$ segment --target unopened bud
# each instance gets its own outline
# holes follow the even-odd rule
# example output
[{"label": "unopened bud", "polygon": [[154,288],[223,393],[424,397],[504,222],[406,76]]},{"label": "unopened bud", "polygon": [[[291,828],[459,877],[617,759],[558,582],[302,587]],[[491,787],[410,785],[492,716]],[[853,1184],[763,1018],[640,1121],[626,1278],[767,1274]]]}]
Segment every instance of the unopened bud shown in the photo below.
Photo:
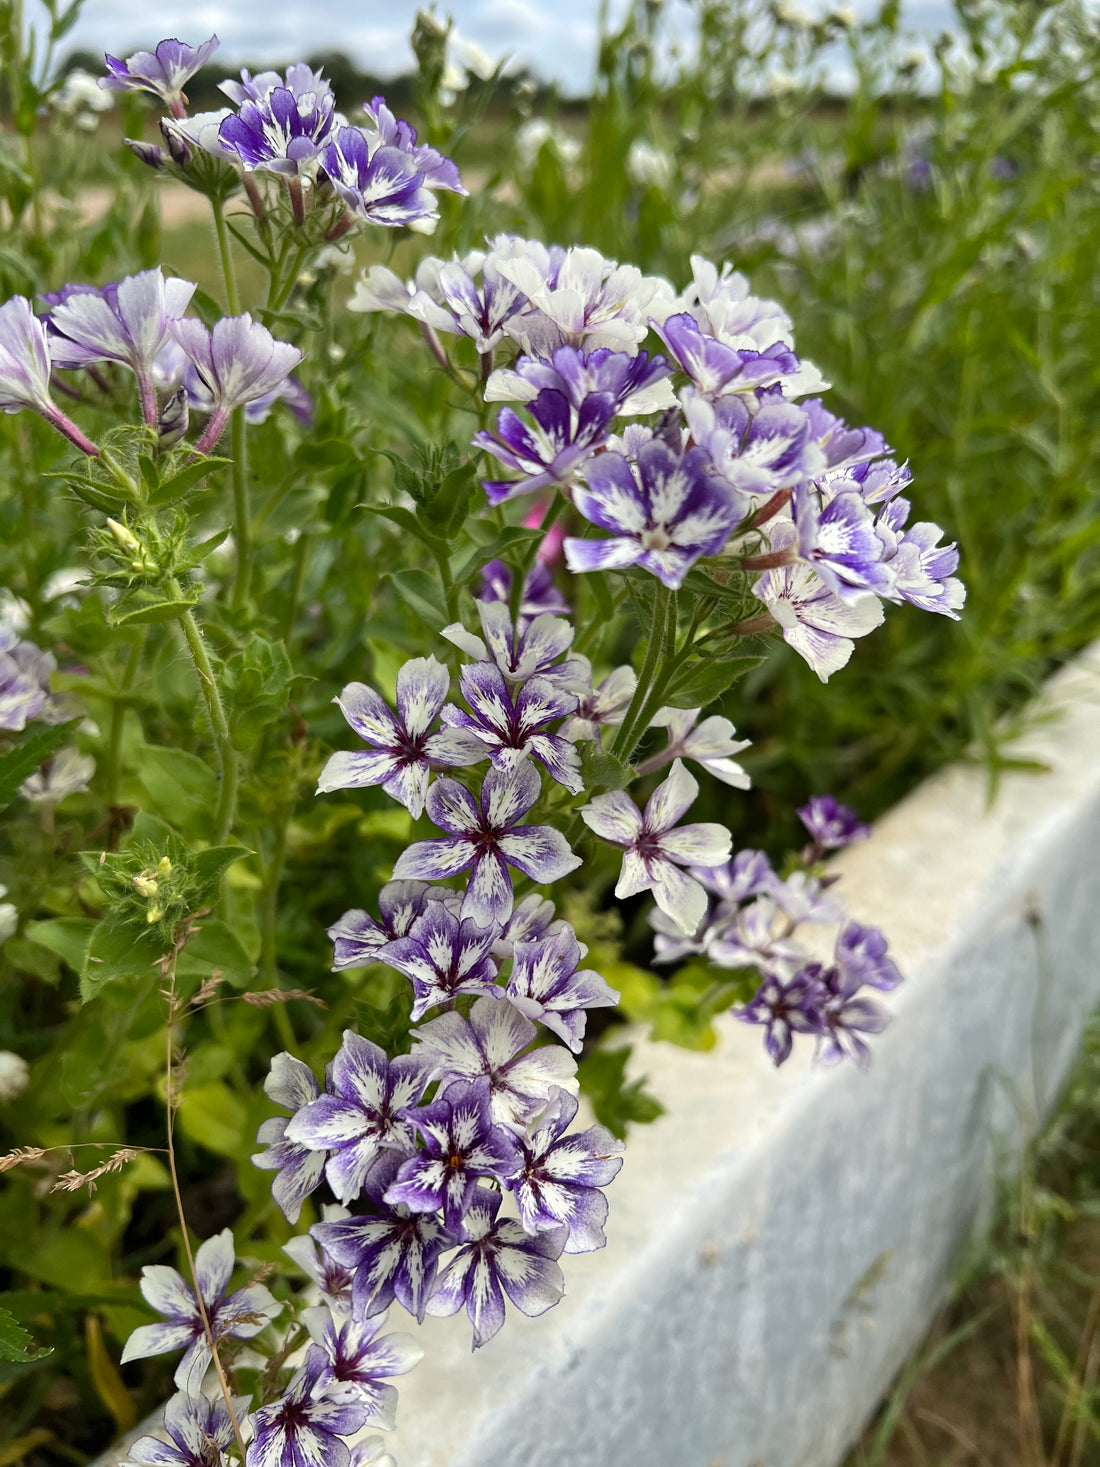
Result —
[{"label": "unopened bud", "polygon": [[141,162],[156,170],[162,169],[170,160],[170,154],[158,145],[142,141],[126,138],[124,142]]},{"label": "unopened bud", "polygon": [[155,905],[149,907],[146,916],[147,925],[151,925],[161,920],[164,914],[162,907]]},{"label": "unopened bud", "polygon": [[142,548],[141,544],[128,527],[108,516],[106,523],[108,529],[120,547],[131,554],[141,554]]},{"label": "unopened bud", "polygon": [[177,132],[165,118],[160,121],[160,128],[166,144],[168,154],[176,167],[185,168],[191,157],[191,147],[178,131]]},{"label": "unopened bud", "polygon": [[157,867],[157,872],[163,876],[167,876],[171,874],[173,868],[171,862],[166,855],[159,860]]},{"label": "unopened bud", "polygon": [[157,427],[158,447],[162,450],[172,447],[184,437],[188,429],[189,421],[189,409],[186,388],[180,387],[167,401],[159,416]]},{"label": "unopened bud", "polygon": [[149,898],[156,896],[159,889],[157,881],[149,875],[143,872],[133,878],[133,885],[140,895]]}]

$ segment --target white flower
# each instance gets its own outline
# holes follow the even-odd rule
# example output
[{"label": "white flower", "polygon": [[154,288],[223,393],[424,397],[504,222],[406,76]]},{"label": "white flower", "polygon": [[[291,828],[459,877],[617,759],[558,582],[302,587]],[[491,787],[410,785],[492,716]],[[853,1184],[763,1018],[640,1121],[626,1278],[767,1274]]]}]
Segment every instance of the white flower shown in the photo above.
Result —
[{"label": "white flower", "polygon": [[18,1098],[27,1089],[29,1082],[29,1068],[25,1059],[17,1053],[5,1050],[0,1052],[0,1104],[7,1103]]},{"label": "white flower", "polygon": [[[675,758],[695,760],[722,782],[735,788],[746,789],[751,787],[751,778],[731,756],[749,747],[751,740],[734,740],[735,728],[729,719],[715,714],[695,727],[701,709],[686,710],[665,707],[659,710],[649,726],[668,728],[668,746],[653,758],[661,762],[651,764],[655,769]],[[643,764],[638,772],[646,770]]]},{"label": "white flower", "polygon": [[673,179],[673,162],[669,154],[643,139],[637,139],[631,144],[626,161],[626,170],[632,181],[642,187],[652,186],[666,190]]},{"label": "white flower", "polygon": [[57,804],[70,795],[86,790],[96,768],[95,759],[82,753],[74,746],[66,746],[57,752],[22,783],[21,791],[27,799],[37,803]]},{"label": "white flower", "polygon": [[[13,904],[6,902],[0,902],[0,944],[6,942],[16,931],[18,924],[18,910]],[[0,899],[7,894],[6,886],[0,884]]]}]

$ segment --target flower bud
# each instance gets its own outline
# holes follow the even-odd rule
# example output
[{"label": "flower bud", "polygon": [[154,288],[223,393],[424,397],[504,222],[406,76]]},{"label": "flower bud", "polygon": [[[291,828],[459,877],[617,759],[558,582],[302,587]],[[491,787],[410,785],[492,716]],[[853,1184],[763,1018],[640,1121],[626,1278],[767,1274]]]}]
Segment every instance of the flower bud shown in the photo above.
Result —
[{"label": "flower bud", "polygon": [[108,516],[106,523],[108,529],[120,547],[131,554],[141,555],[142,550],[141,544],[128,527]]},{"label": "flower bud", "polygon": [[164,450],[173,446],[185,436],[189,423],[189,409],[186,388],[180,387],[168,400],[161,412],[157,423],[158,448]]}]

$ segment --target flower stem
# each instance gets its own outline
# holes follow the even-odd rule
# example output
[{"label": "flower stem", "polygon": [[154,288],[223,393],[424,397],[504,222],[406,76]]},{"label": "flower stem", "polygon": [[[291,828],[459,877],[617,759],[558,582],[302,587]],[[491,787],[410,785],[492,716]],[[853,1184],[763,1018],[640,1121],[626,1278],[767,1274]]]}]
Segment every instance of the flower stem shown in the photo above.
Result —
[{"label": "flower stem", "polygon": [[239,757],[233,746],[225,710],[209,658],[204,638],[192,612],[187,609],[180,619],[206,704],[218,752],[221,778],[221,786],[212,839],[214,845],[221,845],[230,834],[235,816],[240,776]]},{"label": "flower stem", "polygon": [[198,1277],[183,1204],[174,1149],[174,1060],[173,1049],[174,1027],[178,1001],[176,994],[176,968],[180,946],[178,942],[166,963],[168,1015],[166,1026],[166,1122],[167,1158],[188,1266],[204,1330],[243,1465],[246,1451],[242,1431],[236,1414],[230,1389],[219,1354],[217,1341],[213,1333]]},{"label": "flower stem", "polygon": [[248,486],[247,427],[244,408],[240,407],[233,412],[231,423],[232,481],[234,505],[234,531],[237,560],[232,602],[233,610],[240,610],[247,603],[251,585],[253,553]]},{"label": "flower stem", "polygon": [[[109,734],[107,770],[107,809],[113,809],[118,803],[121,779],[121,749],[125,718],[125,704],[119,696],[112,705]],[[116,692],[121,695],[129,691],[133,684],[139,666],[144,640],[142,635],[133,643]]]},{"label": "flower stem", "polygon": [[100,451],[61,410],[52,405],[52,411],[44,412],[43,415],[49,423],[83,453],[90,457],[98,457]]},{"label": "flower stem", "polygon": [[211,204],[221,263],[227,305],[230,316],[236,316],[242,313],[228,227],[225,220],[223,200],[216,197],[211,199]]},{"label": "flower stem", "polygon": [[611,749],[612,756],[625,760],[636,745],[635,731],[657,678],[665,641],[670,606],[675,616],[675,603],[673,595],[659,580],[655,587],[653,614],[645,657],[634,693]]}]

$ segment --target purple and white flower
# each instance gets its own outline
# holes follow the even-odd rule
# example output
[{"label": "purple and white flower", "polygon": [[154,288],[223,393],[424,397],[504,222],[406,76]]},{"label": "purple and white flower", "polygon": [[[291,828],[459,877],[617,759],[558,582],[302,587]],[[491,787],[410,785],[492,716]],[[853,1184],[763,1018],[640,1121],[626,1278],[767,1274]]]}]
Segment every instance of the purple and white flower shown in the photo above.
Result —
[{"label": "purple and white flower", "polygon": [[46,321],[35,316],[30,299],[15,295],[0,307],[0,410],[11,414],[28,409],[37,413],[88,456],[97,456],[98,450],[53,402],[49,394],[51,369],[50,341]]},{"label": "purple and white flower", "polygon": [[210,333],[200,320],[188,318],[170,322],[170,331],[193,365],[203,385],[213,400],[213,411],[195,451],[208,454],[219,439],[231,413],[279,388],[303,359],[301,351],[288,343],[277,341],[265,327],[245,313],[240,316],[219,319]]},{"label": "purple and white flower", "polygon": [[581,1051],[586,1024],[586,1011],[591,1008],[616,1006],[620,997],[595,970],[579,968],[588,950],[578,941],[572,928],[563,921],[558,929],[528,940],[516,940],[514,947],[514,959],[506,991],[509,1003],[530,1019],[538,1020],[555,1033],[576,1053]]},{"label": "purple and white flower", "polygon": [[579,657],[571,660],[584,663],[584,689],[580,692],[578,707],[575,714],[565,720],[559,730],[561,736],[575,742],[600,739],[602,728],[621,726],[637,685],[637,676],[632,667],[626,665],[615,668],[597,686],[593,686],[591,665],[587,658]]},{"label": "purple and white flower", "polygon": [[699,786],[677,759],[665,781],[652,793],[643,814],[623,790],[600,795],[579,811],[586,824],[601,838],[625,850],[615,893],[620,899],[651,889],[658,906],[690,935],[696,931],[707,909],[706,893],[701,884],[679,868],[683,866],[716,866],[730,859],[730,831],[717,823],[700,823],[677,827],[676,823],[698,796]]},{"label": "purple and white flower", "polygon": [[313,1342],[307,1355],[307,1368],[314,1377],[312,1395],[363,1406],[369,1413],[364,1423],[390,1430],[394,1427],[398,1396],[397,1388],[387,1383],[387,1378],[409,1373],[423,1357],[423,1348],[407,1333],[379,1335],[385,1319],[380,1315],[369,1319],[335,1318],[326,1306],[305,1309],[301,1317]]},{"label": "purple and white flower", "polygon": [[804,955],[798,946],[789,940],[792,927],[791,920],[771,893],[763,893],[737,912],[730,921],[716,925],[707,936],[706,949],[709,960],[718,966],[728,968],[755,967],[765,974],[780,977],[791,977],[803,963]]},{"label": "purple and white flower", "polygon": [[52,655],[41,651],[34,643],[21,639],[12,627],[0,624],[0,731],[22,732],[29,721],[44,715],[50,698],[50,678],[57,665]]},{"label": "purple and white flower", "polygon": [[57,805],[70,796],[87,790],[95,773],[96,763],[92,756],[82,753],[75,746],[69,745],[55,751],[20,786],[20,793],[34,804]]},{"label": "purple and white flower", "polygon": [[154,360],[171,338],[171,325],[182,318],[197,287],[193,282],[176,278],[165,279],[159,266],[98,290],[73,293],[52,308],[49,315],[51,357],[56,367],[75,369],[93,363],[112,361],[127,366],[137,378],[145,423],[156,426],[158,411],[154,377]]},{"label": "purple and white flower", "polygon": [[727,488],[711,469],[709,458],[701,448],[691,448],[679,456],[657,439],[643,445],[633,466],[617,453],[605,452],[587,469],[586,484],[573,490],[575,507],[587,521],[610,532],[613,538],[600,540],[568,538],[564,541],[565,562],[573,572],[598,571],[640,565],[672,589],[678,588],[690,567],[702,556],[719,553],[741,516]]},{"label": "purple and white flower", "polygon": [[469,192],[462,183],[457,165],[429,145],[417,143],[417,130],[404,120],[397,119],[382,97],[378,96],[362,106],[369,126],[377,132],[382,145],[398,149],[411,157],[427,188],[450,191],[466,197]]},{"label": "purple and white flower", "polygon": [[958,621],[959,611],[965,602],[965,585],[953,575],[960,559],[956,545],[940,546],[943,532],[936,524],[922,522],[904,530],[911,506],[905,499],[896,498],[886,505],[875,524],[875,532],[882,546],[883,559],[891,578],[890,589],[884,593],[894,600],[904,600],[924,610],[941,614]]},{"label": "purple and white flower", "polygon": [[326,933],[334,943],[333,971],[363,966],[379,960],[383,948],[389,943],[408,934],[414,922],[429,901],[441,901],[456,910],[461,904],[461,894],[449,888],[433,887],[423,881],[391,881],[382,887],[378,897],[379,917],[377,921],[362,909],[350,909]]},{"label": "purple and white flower", "polygon": [[[176,1385],[186,1394],[197,1395],[212,1356],[197,1296],[176,1269],[167,1265],[145,1265],[140,1289],[147,1302],[165,1318],[165,1322],[137,1327],[129,1336],[120,1358],[124,1362],[185,1349],[174,1375]],[[262,1284],[251,1285],[227,1296],[227,1289],[234,1265],[233,1233],[228,1227],[201,1244],[195,1255],[196,1281],[215,1342],[225,1338],[252,1339],[284,1308]]]},{"label": "purple and white flower", "polygon": [[[342,1264],[311,1234],[294,1236],[282,1249],[302,1270],[317,1288],[328,1305],[334,1312],[342,1314],[349,1312],[352,1305],[353,1271]],[[347,1209],[334,1205],[326,1205],[321,1209],[325,1223],[345,1219],[349,1216]]]},{"label": "purple and white flower", "polygon": [[357,127],[341,126],[334,131],[320,153],[320,163],[325,175],[339,196],[353,213],[371,223],[393,228],[422,226],[439,218],[436,196],[427,188],[412,156],[398,148],[380,144],[377,136]]},{"label": "purple and white flower", "polygon": [[124,60],[106,54],[105,59],[109,74],[98,81],[99,87],[105,90],[138,90],[148,92],[160,98],[178,118],[183,116],[186,99],[183,90],[189,80],[203,67],[220,45],[218,37],[214,35],[195,48],[173,37],[160,41],[153,51],[137,51]]},{"label": "purple and white flower", "polygon": [[815,1059],[828,1066],[849,1058],[862,1070],[868,1067],[872,1052],[860,1035],[881,1033],[889,1023],[889,1015],[876,1000],[850,993],[836,967],[825,971],[822,980],[826,992],[822,1010],[822,1031],[819,1036]]},{"label": "purple and white flower", "polygon": [[374,1210],[372,1214],[312,1225],[311,1234],[327,1254],[352,1273],[352,1312],[354,1318],[365,1319],[383,1312],[395,1299],[419,1321],[423,1320],[428,1296],[435,1280],[439,1257],[456,1242],[433,1213],[414,1212],[403,1205],[389,1206],[383,1199],[405,1159],[396,1152],[386,1152],[369,1172],[364,1190]]},{"label": "purple and white flower", "polygon": [[792,517],[797,533],[797,553],[802,562],[815,570],[822,582],[843,601],[854,601],[867,591],[882,595],[890,595],[894,576],[884,562],[883,543],[876,533],[874,519],[862,496],[854,489],[836,493],[823,508],[815,491],[805,483],[796,487],[791,502]]},{"label": "purple and white flower", "polygon": [[446,668],[431,657],[407,660],[398,672],[396,684],[397,716],[374,690],[361,683],[349,683],[335,701],[351,727],[374,751],[338,751],[329,758],[318,782],[318,793],[379,785],[418,819],[423,812],[432,765],[450,767],[476,764],[488,754],[485,744],[463,729],[448,727],[433,733],[429,732],[448,695],[451,680]]},{"label": "purple and white flower", "polygon": [[566,1134],[578,1111],[577,1098],[557,1089],[529,1141],[521,1138],[522,1170],[507,1184],[515,1197],[525,1231],[536,1235],[564,1226],[568,1231],[563,1251],[569,1254],[592,1252],[606,1245],[603,1227],[608,1215],[608,1202],[602,1191],[622,1168],[623,1143],[604,1127],[597,1124],[581,1132]]},{"label": "purple and white flower", "polygon": [[735,788],[746,789],[751,788],[751,778],[732,756],[751,746],[751,740],[734,740],[735,729],[731,721],[719,715],[713,715],[696,724],[702,709],[685,709],[666,708],[659,710],[649,727],[665,727],[668,731],[668,742],[666,747],[637,766],[638,775],[654,772],[676,759],[689,759],[698,763],[722,783]]},{"label": "purple and white flower", "polygon": [[460,994],[500,996],[496,983],[497,969],[490,956],[498,931],[497,927],[481,925],[473,916],[462,918],[442,902],[430,902],[414,922],[407,935],[392,942],[378,955],[379,959],[403,974],[412,983],[414,996],[411,1018],[416,1022],[431,1008],[453,1001]]},{"label": "purple and white flower", "polygon": [[466,1215],[463,1246],[445,1268],[428,1303],[428,1312],[434,1316],[450,1317],[464,1307],[473,1326],[473,1349],[481,1347],[501,1329],[505,1315],[505,1294],[520,1312],[530,1317],[541,1315],[558,1302],[564,1293],[564,1278],[556,1260],[560,1256],[567,1236],[565,1227],[529,1235],[516,1219],[498,1219],[501,1195],[486,1188],[477,1188]]},{"label": "purple and white flower", "polygon": [[516,1172],[520,1159],[517,1141],[509,1128],[493,1122],[489,1078],[455,1082],[429,1105],[408,1110],[406,1117],[419,1133],[423,1147],[403,1161],[383,1200],[392,1206],[400,1204],[415,1212],[442,1212],[447,1230],[461,1234],[464,1218],[472,1202],[479,1178],[493,1178],[503,1183]]},{"label": "purple and white flower", "polygon": [[670,316],[655,327],[675,361],[687,374],[700,393],[709,396],[719,396],[734,392],[749,392],[781,382],[798,372],[801,363],[794,352],[780,342],[774,342],[762,350],[727,345],[701,330],[691,315],[684,313]]},{"label": "purple and white flower", "polygon": [[[256,1138],[267,1149],[252,1156],[253,1164],[261,1169],[278,1171],[272,1185],[272,1195],[289,1221],[297,1223],[304,1200],[319,1186],[325,1163],[325,1152],[287,1138],[288,1118],[274,1117],[261,1123]],[[284,1052],[274,1057],[263,1087],[269,1098],[295,1113],[318,1098],[321,1090],[311,1069],[300,1060]]]},{"label": "purple and white flower", "polygon": [[[172,1397],[163,1408],[163,1428],[168,1441],[155,1436],[141,1436],[129,1447],[128,1458],[144,1467],[218,1467],[226,1461],[225,1453],[234,1441],[233,1423],[226,1400],[220,1395],[212,1400],[197,1392],[181,1392]],[[233,1397],[233,1408],[239,1422],[250,1403],[250,1397]]]},{"label": "purple and white flower", "polygon": [[[532,619],[542,614],[571,615],[571,609],[556,585],[547,566],[539,560],[525,577],[516,631],[521,634]],[[512,569],[499,560],[488,562],[481,572],[482,582],[476,598],[484,602],[502,601],[510,605],[512,582]]]},{"label": "purple and white flower", "polygon": [[891,452],[890,448],[881,434],[868,427],[854,429],[826,408],[819,397],[805,400],[800,406],[810,420],[812,438],[822,453],[825,463],[822,472],[829,475],[845,473],[854,467]]},{"label": "purple and white flower", "polygon": [[[875,595],[865,594],[852,601],[842,601],[809,566],[790,563],[765,572],[753,585],[753,595],[763,603],[781,628],[783,639],[798,652],[824,682],[847,663],[854,649],[854,637],[866,635],[881,623],[884,616],[881,601]],[[771,530],[769,538],[774,552],[792,544],[797,534],[792,524],[779,523]]]},{"label": "purple and white flower", "polygon": [[429,1081],[439,1081],[438,1095],[446,1096],[455,1083],[489,1079],[491,1119],[500,1124],[523,1126],[544,1107],[553,1087],[576,1091],[576,1062],[557,1045],[529,1048],[537,1036],[537,1027],[511,1005],[484,996],[473,1003],[468,1019],[454,1011],[442,1014],[413,1032],[414,1053],[429,1067]]},{"label": "purple and white flower", "polygon": [[636,267],[619,265],[590,248],[576,247],[567,250],[516,237],[500,237],[493,242],[497,270],[528,299],[528,310],[508,320],[506,330],[528,355],[548,359],[555,348],[566,344],[591,350],[602,348],[633,353],[648,334],[648,314],[658,300],[672,298],[672,286],[658,277],[645,277]]},{"label": "purple and white flower", "polygon": [[369,1402],[315,1394],[317,1366],[308,1364],[299,1369],[281,1395],[270,1404],[252,1411],[250,1419],[255,1434],[246,1451],[244,1467],[351,1467],[352,1455],[346,1439],[355,1435],[373,1419]]},{"label": "purple and white flower", "polygon": [[812,440],[810,419],[800,405],[786,401],[779,386],[757,390],[755,394],[732,394],[714,401],[689,386],[679,394],[686,423],[694,441],[707,451],[714,468],[728,484],[745,495],[769,495],[809,479],[821,470],[823,456]]},{"label": "purple and white flower", "polygon": [[518,631],[513,625],[509,607],[502,601],[478,601],[477,606],[484,640],[469,631],[459,622],[443,628],[441,635],[479,662],[492,661],[510,684],[521,683],[536,675],[561,687],[576,691],[590,684],[590,669],[587,659],[576,657],[557,662],[570,648],[574,635],[574,628],[564,619],[544,613],[522,623]]},{"label": "purple and white flower", "polygon": [[878,928],[861,926],[858,922],[849,920],[841,928],[837,936],[834,954],[834,961],[838,974],[837,991],[851,996],[864,984],[883,991],[890,991],[901,983],[902,975],[894,961],[888,955],[886,938]]},{"label": "purple and white flower", "polygon": [[406,1108],[415,1105],[427,1084],[425,1065],[414,1056],[404,1055],[390,1060],[380,1047],[350,1030],[344,1030],[343,1041],[332,1063],[327,1091],[300,1108],[286,1127],[287,1140],[315,1151],[329,1153],[324,1174],[335,1196],[344,1203],[353,1201],[361,1192],[368,1169],[384,1148],[408,1149],[413,1143],[413,1132],[405,1116]]},{"label": "purple and white flower", "polygon": [[570,483],[593,454],[606,441],[615,412],[614,401],[608,393],[589,394],[577,409],[563,392],[547,387],[526,405],[530,426],[510,407],[503,407],[498,416],[495,434],[481,429],[470,442],[497,458],[505,467],[522,476],[515,480],[486,480],[482,484],[491,505],[554,485]]},{"label": "purple and white flower", "polygon": [[797,815],[811,836],[815,846],[822,851],[839,849],[854,841],[870,837],[870,827],[859,819],[855,812],[838,802],[830,795],[812,796],[807,805],[796,809]]},{"label": "purple and white flower", "polygon": [[692,868],[691,874],[720,900],[720,911],[728,915],[734,913],[739,904],[761,894],[774,894],[779,881],[765,852],[744,847],[736,853],[730,862],[723,866],[708,868]]},{"label": "purple and white flower", "polygon": [[771,891],[778,906],[793,924],[838,922],[844,917],[843,906],[832,890],[835,878],[820,878],[804,870],[795,870],[782,881],[777,881]]},{"label": "purple and white flower", "polygon": [[766,1027],[765,1049],[777,1067],[784,1063],[791,1053],[794,1033],[821,1035],[823,1027],[822,1011],[826,996],[819,979],[820,965],[811,965],[785,981],[774,974],[767,974],[753,999],[735,1011],[735,1017],[743,1022]]},{"label": "purple and white flower", "polygon": [[497,663],[485,661],[463,667],[460,676],[461,688],[469,713],[449,704],[441,712],[445,727],[465,736],[490,755],[494,769],[503,772],[513,770],[530,756],[542,764],[553,779],[574,794],[581,792],[580,758],[573,744],[548,730],[548,725],[575,711],[578,697],[543,676],[530,677],[513,695]]},{"label": "purple and white flower", "polygon": [[614,416],[630,416],[675,408],[676,401],[668,381],[673,369],[662,356],[651,357],[644,351],[632,354],[601,348],[586,352],[571,346],[556,347],[549,360],[522,355],[513,367],[498,369],[491,374],[485,386],[485,401],[531,403],[545,390],[551,390],[565,397],[579,414],[589,396],[596,394],[612,399]]},{"label": "purple and white flower", "polygon": [[534,893],[519,902],[494,942],[492,953],[497,960],[503,962],[512,957],[516,942],[533,941],[558,931],[567,925],[560,919],[555,920],[554,903]]},{"label": "purple and white flower", "polygon": [[403,312],[434,330],[472,338],[479,355],[487,356],[502,339],[507,320],[527,307],[527,300],[515,286],[501,276],[491,252],[475,251],[447,262],[431,256],[419,264],[414,280],[405,284],[386,266],[376,265],[364,273],[348,304],[348,310],[367,312],[387,310]]},{"label": "purple and white flower", "polygon": [[334,125],[335,100],[328,81],[303,63],[288,67],[285,80],[277,73],[265,73],[255,79],[242,70],[242,82],[225,81],[220,89],[238,103],[238,112],[224,118],[218,132],[223,147],[232,151],[245,171],[268,171],[296,177],[318,156]]},{"label": "purple and white flower", "polygon": [[518,823],[536,802],[542,789],[539,776],[528,760],[506,774],[493,768],[487,773],[477,802],[466,788],[450,778],[441,778],[430,787],[425,807],[434,824],[449,833],[445,838],[415,842],[402,853],[393,871],[397,879],[441,880],[471,871],[461,912],[485,928],[505,923],[512,907],[512,887],[509,867],[515,867],[538,884],[556,881],[582,864],[557,829],[547,826],[525,826]]}]

